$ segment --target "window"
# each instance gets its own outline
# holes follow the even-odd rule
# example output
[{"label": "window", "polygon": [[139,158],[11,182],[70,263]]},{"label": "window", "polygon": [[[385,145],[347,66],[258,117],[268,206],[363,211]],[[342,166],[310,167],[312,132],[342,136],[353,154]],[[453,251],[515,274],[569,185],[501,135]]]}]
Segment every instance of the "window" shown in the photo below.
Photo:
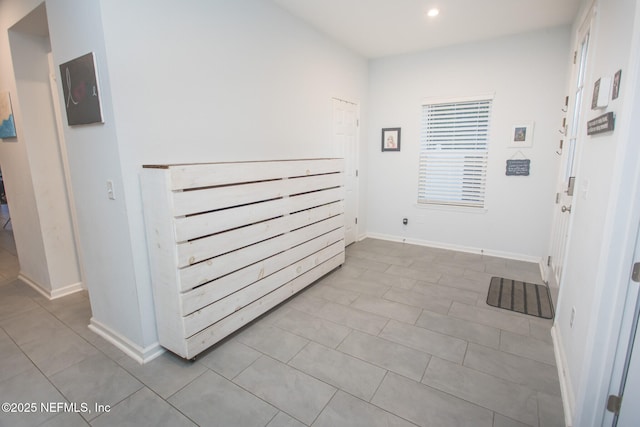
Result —
[{"label": "window", "polygon": [[489,128],[492,99],[485,98],[461,101],[422,105],[422,116],[419,170],[418,203],[474,207],[483,208],[484,204],[488,155]]}]

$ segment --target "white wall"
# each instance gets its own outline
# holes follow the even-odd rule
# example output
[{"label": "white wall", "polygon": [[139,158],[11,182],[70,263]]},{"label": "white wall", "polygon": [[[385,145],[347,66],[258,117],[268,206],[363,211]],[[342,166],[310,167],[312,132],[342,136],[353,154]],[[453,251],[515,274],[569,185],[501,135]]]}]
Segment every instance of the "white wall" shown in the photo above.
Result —
[{"label": "white wall", "polygon": [[[144,354],[146,344],[140,316],[139,299],[133,272],[130,237],[124,200],[109,201],[106,197],[106,179],[112,179],[117,193],[122,194],[122,182],[119,156],[111,103],[108,70],[105,58],[99,3],[70,0],[52,0],[46,2],[53,61],[56,66],[89,52],[96,52],[102,95],[105,123],[71,127],[67,126],[63,100],[57,99],[63,110],[63,129],[67,146],[71,183],[77,209],[77,219],[86,283],[90,298],[94,325],[104,326],[135,353]],[[60,79],[58,79],[58,94],[63,94]]]},{"label": "white wall", "polygon": [[[629,265],[636,231],[629,228],[629,208],[638,195],[629,179],[637,170],[637,151],[630,148],[637,143],[636,135],[629,131],[631,123],[637,119],[630,114],[631,90],[634,86],[630,66],[634,53],[637,62],[637,52],[633,52],[630,43],[639,30],[634,24],[637,2],[630,0],[595,1],[596,10],[590,43],[590,53],[586,79],[587,97],[584,109],[586,113],[580,124],[584,132],[586,121],[610,111],[616,113],[616,129],[612,132],[594,136],[584,136],[577,153],[576,192],[573,207],[573,222],[568,242],[568,249],[555,320],[556,351],[563,357],[568,402],[575,403],[575,407],[567,408],[578,425],[600,425],[600,420],[591,418],[596,414],[602,414],[606,395],[602,395],[599,382],[609,376],[629,275]],[[591,95],[594,82],[601,77],[613,77],[618,69],[623,69],[620,96],[616,101],[608,93],[609,105],[605,110],[590,110]],[[569,324],[573,307],[576,313],[572,328]],[[584,1],[581,16],[591,2]],[[574,26],[574,31],[583,22],[580,17]]]},{"label": "white wall", "polygon": [[124,186],[119,195],[126,200],[135,273],[144,325],[149,332],[154,329],[150,282],[138,177],[142,164],[162,163],[327,157],[340,155],[341,151],[332,145],[331,96],[362,102],[366,101],[366,61],[332,42],[269,2],[256,0],[230,1],[201,0],[189,2],[123,1],[103,1],[102,8],[107,52]]},{"label": "white wall", "polygon": [[[443,246],[479,250],[522,259],[539,260],[547,253],[550,225],[549,212],[554,201],[557,158],[555,151],[560,140],[561,108],[564,103],[564,85],[566,77],[570,36],[568,27],[548,30],[371,61],[370,66],[370,104],[367,149],[370,168],[367,193],[368,231],[373,234]],[[495,93],[492,117],[486,204],[486,212],[480,213],[466,209],[423,208],[416,205],[417,195],[420,120],[422,101],[429,98],[476,96]],[[505,177],[505,163],[519,150],[506,147],[514,124],[535,121],[533,148],[520,149],[531,162],[531,175],[527,177]],[[402,127],[401,152],[381,152],[380,131],[387,127]],[[402,217],[409,218],[409,225],[403,228]]]}]

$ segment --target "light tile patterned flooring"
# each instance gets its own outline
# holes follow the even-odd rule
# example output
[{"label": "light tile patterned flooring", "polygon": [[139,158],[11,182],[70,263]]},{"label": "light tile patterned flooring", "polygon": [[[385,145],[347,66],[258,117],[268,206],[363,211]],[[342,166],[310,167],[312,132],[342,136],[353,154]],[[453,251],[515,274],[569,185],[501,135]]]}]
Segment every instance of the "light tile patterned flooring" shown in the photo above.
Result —
[{"label": "light tile patterned flooring", "polygon": [[[87,328],[91,312],[87,295],[83,292],[51,302],[15,279],[5,279],[0,288],[0,400],[17,403],[68,402],[87,403],[91,413],[41,412],[19,415],[0,413],[0,425],[93,426],[312,426],[471,426],[475,427],[564,426],[559,385],[550,336],[551,322],[490,307],[484,303],[491,275],[540,282],[537,265],[491,257],[367,239],[348,247],[345,265],[190,363],[168,353],[145,365],[139,365]],[[3,249],[0,253],[0,272],[15,277],[18,268],[15,253]],[[111,406],[109,412],[95,411],[94,403]]]}]

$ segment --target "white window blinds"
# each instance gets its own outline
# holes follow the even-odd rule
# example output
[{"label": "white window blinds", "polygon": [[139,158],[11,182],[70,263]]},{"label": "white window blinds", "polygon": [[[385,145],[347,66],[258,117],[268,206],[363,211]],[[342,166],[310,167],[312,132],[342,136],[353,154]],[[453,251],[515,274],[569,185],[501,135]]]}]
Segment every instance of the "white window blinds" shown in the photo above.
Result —
[{"label": "white window blinds", "polygon": [[419,170],[418,203],[478,207],[484,207],[488,153],[489,129],[492,99],[483,99],[465,102],[458,102],[423,105]]}]

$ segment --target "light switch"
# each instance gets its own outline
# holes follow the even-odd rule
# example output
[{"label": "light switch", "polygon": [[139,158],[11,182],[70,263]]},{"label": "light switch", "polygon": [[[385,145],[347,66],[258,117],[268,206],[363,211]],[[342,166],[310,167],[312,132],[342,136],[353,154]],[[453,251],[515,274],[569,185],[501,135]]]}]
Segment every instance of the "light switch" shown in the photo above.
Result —
[{"label": "light switch", "polygon": [[111,180],[107,180],[107,195],[110,200],[115,200],[115,195],[113,185],[113,181]]}]

